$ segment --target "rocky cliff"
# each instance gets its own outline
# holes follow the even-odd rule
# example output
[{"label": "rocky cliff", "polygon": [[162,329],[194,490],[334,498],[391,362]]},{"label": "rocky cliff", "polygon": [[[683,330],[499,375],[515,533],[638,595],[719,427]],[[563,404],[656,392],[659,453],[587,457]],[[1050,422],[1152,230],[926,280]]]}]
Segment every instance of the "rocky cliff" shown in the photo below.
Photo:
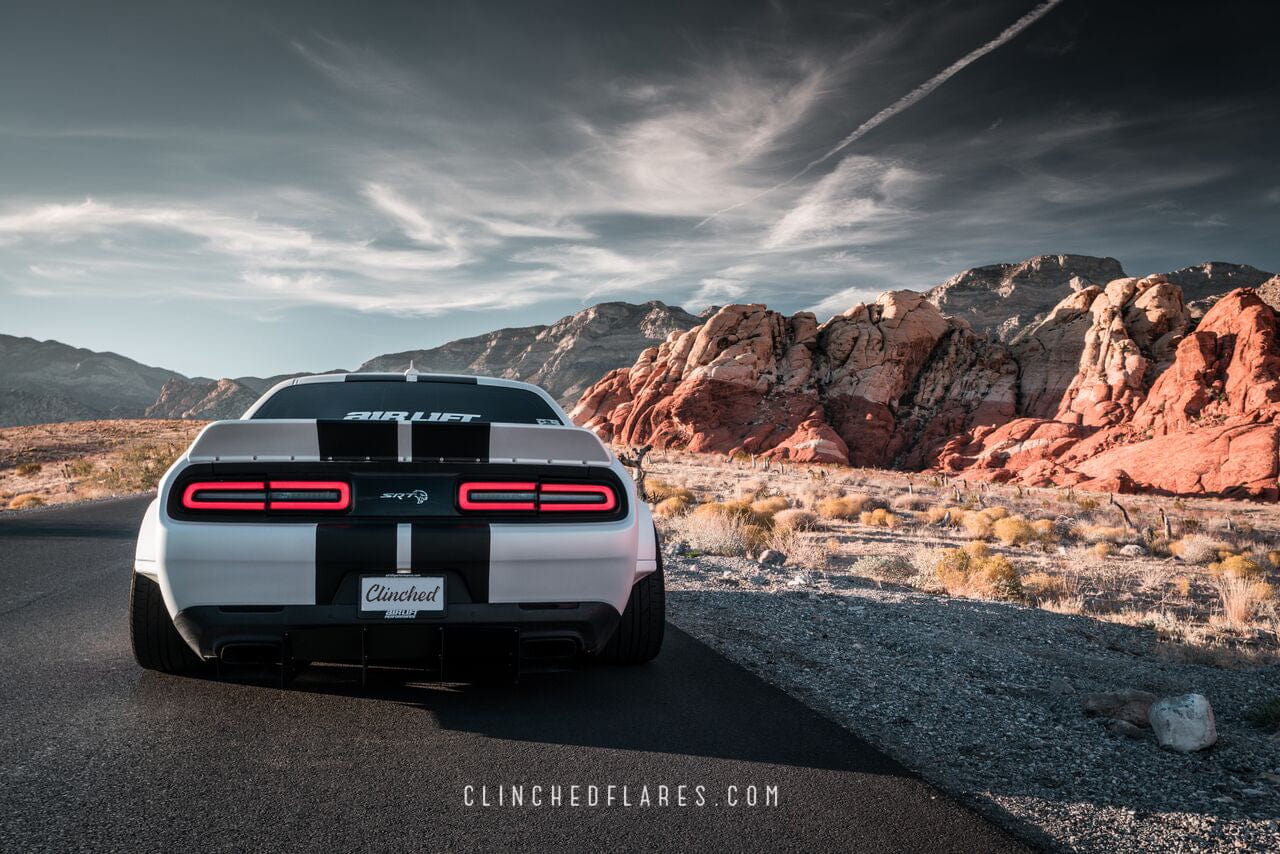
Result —
[{"label": "rocky cliff", "polygon": [[479,336],[456,340],[435,348],[388,354],[369,360],[359,369],[374,371],[404,371],[412,361],[417,370],[497,376],[538,384],[567,405],[578,399],[585,389],[610,370],[632,363],[641,351],[665,339],[671,332],[686,330],[700,323],[700,318],[658,301],[652,301],[639,305],[621,302],[601,303],[547,325],[502,329]]},{"label": "rocky cliff", "polygon": [[144,417],[170,419],[221,420],[238,419],[251,404],[259,397],[259,393],[242,383],[229,379],[211,380],[175,378],[165,383],[154,403],[145,410]]},{"label": "rocky cliff", "polygon": [[632,366],[612,371],[583,395],[571,415],[607,440],[813,461],[923,469],[935,467],[976,479],[1074,485],[1095,489],[1279,497],[1280,346],[1276,339],[1276,310],[1254,289],[1241,288],[1217,299],[1201,320],[1192,312],[1172,274],[1081,285],[1006,343],[979,332],[964,318],[947,317],[922,295],[897,290],[821,324],[808,312],[786,317],[759,305],[726,306],[704,324],[647,349]]}]

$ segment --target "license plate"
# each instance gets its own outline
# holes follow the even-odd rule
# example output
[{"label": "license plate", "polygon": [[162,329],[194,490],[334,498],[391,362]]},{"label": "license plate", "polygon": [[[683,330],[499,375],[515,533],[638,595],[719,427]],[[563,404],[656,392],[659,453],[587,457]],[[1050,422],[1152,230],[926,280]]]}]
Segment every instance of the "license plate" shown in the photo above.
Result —
[{"label": "license plate", "polygon": [[360,577],[359,617],[386,620],[411,620],[427,617],[442,617],[445,610],[445,578],[441,576],[428,576],[397,573],[396,574],[364,575]]}]

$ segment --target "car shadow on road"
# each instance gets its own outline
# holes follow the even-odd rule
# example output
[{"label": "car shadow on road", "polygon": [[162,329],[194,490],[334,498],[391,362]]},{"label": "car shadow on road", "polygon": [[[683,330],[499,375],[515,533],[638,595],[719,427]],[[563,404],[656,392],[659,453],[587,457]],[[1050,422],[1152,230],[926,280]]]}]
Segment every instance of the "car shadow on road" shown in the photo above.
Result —
[{"label": "car shadow on road", "polygon": [[674,754],[898,776],[916,776],[866,742],[728,660],[669,624],[663,652],[652,663],[625,667],[585,666],[581,669],[525,675],[517,684],[437,684],[406,671],[370,669],[368,686],[360,687],[358,668],[309,667],[289,684],[288,690],[357,697],[412,706],[431,713],[441,727],[509,740]]}]

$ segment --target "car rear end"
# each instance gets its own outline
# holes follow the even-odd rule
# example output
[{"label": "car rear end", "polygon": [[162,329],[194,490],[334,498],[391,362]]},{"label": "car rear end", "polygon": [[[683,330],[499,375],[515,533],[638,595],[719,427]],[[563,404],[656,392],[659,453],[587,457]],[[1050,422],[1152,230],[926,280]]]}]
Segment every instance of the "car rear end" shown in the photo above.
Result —
[{"label": "car rear end", "polygon": [[[598,652],[613,635],[637,583],[658,567],[652,523],[624,469],[592,433],[568,425],[562,411],[540,390],[523,384],[395,375],[349,375],[341,380],[300,381],[272,391],[239,421],[211,423],[166,477],[142,527],[136,570],[156,582],[173,625],[185,643],[205,661],[249,658],[420,666],[446,673],[486,660],[511,669]],[[304,412],[321,418],[284,417]]]}]

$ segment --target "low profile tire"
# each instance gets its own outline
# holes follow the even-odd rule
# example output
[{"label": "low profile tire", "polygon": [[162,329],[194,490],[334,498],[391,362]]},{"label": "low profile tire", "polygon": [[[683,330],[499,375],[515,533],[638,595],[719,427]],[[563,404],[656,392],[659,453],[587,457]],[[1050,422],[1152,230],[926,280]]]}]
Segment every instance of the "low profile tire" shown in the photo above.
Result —
[{"label": "low profile tire", "polygon": [[657,543],[657,569],[634,585],[616,631],[598,654],[598,660],[608,664],[636,664],[646,662],[657,656],[662,646],[665,628],[665,597],[664,576],[660,543]]},{"label": "low profile tire", "polygon": [[190,648],[179,634],[168,613],[158,583],[149,577],[134,572],[130,598],[130,624],[133,654],[138,664],[145,669],[174,674],[193,674],[205,669],[204,663]]}]

